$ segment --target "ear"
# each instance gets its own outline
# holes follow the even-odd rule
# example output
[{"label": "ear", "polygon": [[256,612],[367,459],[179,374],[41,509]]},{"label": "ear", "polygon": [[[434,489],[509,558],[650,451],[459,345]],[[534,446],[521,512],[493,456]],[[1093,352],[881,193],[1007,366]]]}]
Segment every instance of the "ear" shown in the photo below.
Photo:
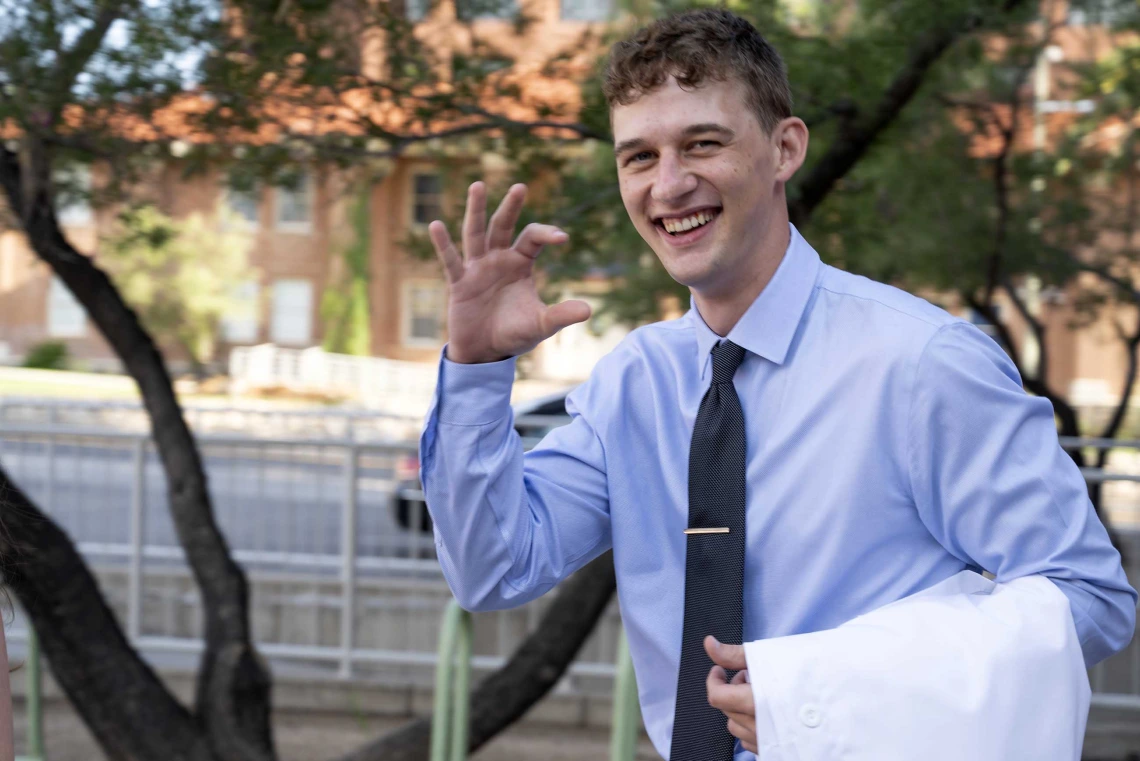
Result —
[{"label": "ear", "polygon": [[805,123],[799,117],[789,117],[782,120],[773,130],[772,135],[773,145],[777,152],[776,163],[775,180],[784,183],[788,182],[805,160],[809,139],[808,129]]}]

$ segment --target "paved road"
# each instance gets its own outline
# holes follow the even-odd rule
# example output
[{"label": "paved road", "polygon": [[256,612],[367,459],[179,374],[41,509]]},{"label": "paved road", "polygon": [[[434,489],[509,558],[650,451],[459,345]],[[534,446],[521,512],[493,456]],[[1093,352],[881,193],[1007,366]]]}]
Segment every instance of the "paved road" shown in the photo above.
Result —
[{"label": "paved road", "polygon": [[[343,450],[333,447],[284,448],[271,445],[265,448],[210,445],[202,451],[217,516],[234,550],[335,555],[340,551],[341,517],[347,491]],[[135,478],[134,453],[128,446],[109,445],[105,442],[48,445],[44,443],[0,438],[0,462],[21,486],[80,542],[124,544],[129,541],[129,514]],[[393,456],[366,454],[359,461],[356,483],[358,511],[357,551],[360,556],[408,556],[409,536],[394,523],[390,505],[395,488]],[[172,548],[177,544],[167,508],[165,475],[155,453],[149,452],[144,467],[146,544]],[[430,550],[430,540],[425,536],[418,546]]]}]

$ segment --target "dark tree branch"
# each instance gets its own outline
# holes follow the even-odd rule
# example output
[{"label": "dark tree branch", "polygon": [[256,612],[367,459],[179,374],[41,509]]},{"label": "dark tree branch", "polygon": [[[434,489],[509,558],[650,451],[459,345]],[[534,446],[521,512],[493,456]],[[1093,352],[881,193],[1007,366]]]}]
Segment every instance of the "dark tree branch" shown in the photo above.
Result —
[{"label": "dark tree branch", "polygon": [[1014,283],[1008,278],[1003,278],[1001,282],[1002,289],[1013,304],[1022,318],[1030,328],[1038,345],[1039,359],[1037,368],[1034,377],[1044,382],[1048,375],[1049,360],[1044,325],[1030,311],[1027,305],[1017,292]]},{"label": "dark tree branch", "polygon": [[52,91],[51,120],[54,125],[60,116],[62,106],[69,99],[71,90],[78,76],[102,45],[110,26],[128,10],[130,3],[117,0],[108,0],[99,10],[92,23],[76,40],[69,50],[61,51],[52,79]]},{"label": "dark tree branch", "polygon": [[[963,296],[967,304],[985,318],[994,328],[998,335],[999,342],[1005,349],[1018,372],[1026,389],[1034,394],[1049,399],[1061,424],[1060,436],[1079,436],[1079,422],[1075,411],[1067,401],[1052,390],[1040,375],[1028,375],[1020,361],[1017,347],[1006,324],[1002,322],[992,304],[980,301],[974,294],[967,293]],[[1079,450],[1068,452],[1078,465],[1083,466],[1084,460]]]},{"label": "dark tree branch", "polygon": [[[916,94],[930,69],[956,41],[979,28],[984,22],[979,15],[971,13],[955,24],[948,24],[922,35],[912,48],[906,62],[897,73],[875,106],[863,116],[851,121],[797,185],[798,195],[789,205],[790,220],[799,226],[806,223],[817,206],[823,201],[837,181],[849,172]],[[1025,4],[1025,0],[1005,0],[1000,9],[1003,14],[1008,14]]]},{"label": "dark tree branch", "polygon": [[270,724],[270,680],[251,643],[248,618],[248,590],[245,575],[233,560],[215,520],[200,455],[185,421],[160,352],[104,272],[90,258],[75,250],[60,231],[51,202],[48,161],[37,141],[25,137],[21,162],[8,150],[0,148],[0,182],[10,207],[14,210],[36,255],[45,261],[80,302],[136,382],[151,421],[154,441],[168,478],[170,510],[185,556],[202,593],[205,616],[205,650],[199,671],[196,706],[197,718],[206,730],[210,745],[219,761],[264,761],[274,757]]},{"label": "dark tree branch", "polygon": [[[573,660],[611,599],[615,586],[615,575],[611,552],[593,561],[560,586],[556,596],[535,630],[522,644],[502,669],[486,678],[472,693],[469,751],[474,752],[501,731],[524,715],[527,710],[555,686]],[[432,719],[422,717],[343,757],[338,761],[427,761]]]},{"label": "dark tree branch", "polygon": [[0,532],[0,567],[5,585],[11,589],[32,622],[57,682],[111,759],[135,761],[216,761],[203,734],[191,714],[172,697],[153,671],[128,644],[96,582],[69,537],[34,505],[0,468],[0,501],[3,505],[3,528]]},{"label": "dark tree branch", "polygon": [[1114,275],[1104,266],[1085,261],[1070,252],[1066,252],[1067,258],[1079,269],[1094,275],[1119,292],[1126,299],[1131,302],[1140,304],[1140,292],[1130,280]]}]

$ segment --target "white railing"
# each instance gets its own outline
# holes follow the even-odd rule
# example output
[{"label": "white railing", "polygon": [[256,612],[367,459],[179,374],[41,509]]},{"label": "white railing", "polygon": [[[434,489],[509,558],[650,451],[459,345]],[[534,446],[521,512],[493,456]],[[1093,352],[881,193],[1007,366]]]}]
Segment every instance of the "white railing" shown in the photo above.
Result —
[{"label": "white railing", "polygon": [[[202,434],[198,437],[217,517],[234,555],[251,576],[253,633],[261,651],[275,660],[323,667],[340,679],[383,679],[390,684],[430,682],[439,622],[450,595],[440,573],[431,534],[409,530],[398,523],[393,504],[401,495],[409,500],[407,526],[419,526],[424,508],[415,485],[397,481],[397,462],[415,451],[415,442],[363,442],[342,438],[268,440],[241,435]],[[200,650],[201,606],[167,510],[165,476],[146,433],[127,431],[108,432],[4,423],[0,425],[0,461],[24,491],[69,532],[97,574],[131,641],[152,658]],[[475,616],[475,668],[496,669],[532,629],[548,601],[545,597],[519,609]],[[1090,671],[1096,705],[1140,710],[1140,644],[1135,639],[1126,650]],[[579,656],[563,689],[587,691],[608,689],[617,647],[618,615],[615,604]],[[1130,581],[1140,584],[1140,528],[1118,527]],[[1089,471],[1088,479],[1112,482],[1134,476]],[[23,640],[18,619],[11,638]]]},{"label": "white railing", "polygon": [[[415,442],[364,443],[345,439],[269,440],[231,435],[198,435],[216,515],[236,559],[247,571],[251,584],[251,617],[258,649],[273,660],[326,670],[330,678],[382,680],[393,685],[428,683],[434,666],[439,620],[451,596],[440,572],[431,535],[402,527],[393,508],[402,486],[410,499],[407,526],[419,526],[424,509],[414,485],[397,481],[396,462],[416,450]],[[67,531],[96,573],[131,642],[153,660],[200,650],[201,605],[167,510],[165,476],[148,435],[130,431],[108,432],[7,424],[0,427],[0,461],[19,486]],[[534,627],[548,600],[539,600],[519,609],[475,616],[475,669],[497,669]],[[608,688],[617,647],[618,613],[614,604],[559,688],[564,692],[598,692]],[[26,637],[24,623],[18,615],[10,638],[17,643]]]},{"label": "white railing", "polygon": [[303,350],[283,349],[271,344],[234,348],[229,357],[229,374],[238,394],[250,389],[279,387],[297,391],[318,391],[323,393],[342,394],[359,400],[370,407],[410,416],[422,416],[427,410],[436,381],[437,367],[435,363],[407,362],[381,358],[330,354],[317,347]]},{"label": "white railing", "polygon": [[[246,402],[241,407],[210,404],[192,404],[183,406],[183,415],[191,429],[198,434],[238,434],[259,438],[310,439],[349,439],[361,442],[375,441],[414,440],[422,428],[423,417],[357,408],[335,407],[317,407],[295,408]],[[50,397],[8,397],[0,398],[0,427],[40,427],[47,429],[83,430],[89,432],[126,431],[144,433],[150,430],[151,420],[144,407],[136,401],[61,399]]]}]

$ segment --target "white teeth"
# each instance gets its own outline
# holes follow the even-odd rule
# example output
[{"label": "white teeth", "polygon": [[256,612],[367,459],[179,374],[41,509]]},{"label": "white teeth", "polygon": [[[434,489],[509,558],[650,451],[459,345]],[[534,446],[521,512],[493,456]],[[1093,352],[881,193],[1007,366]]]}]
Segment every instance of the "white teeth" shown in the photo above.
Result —
[{"label": "white teeth", "polygon": [[662,223],[667,232],[676,233],[687,231],[702,225],[710,221],[713,217],[712,213],[700,212],[699,213],[680,219],[663,219]]}]

